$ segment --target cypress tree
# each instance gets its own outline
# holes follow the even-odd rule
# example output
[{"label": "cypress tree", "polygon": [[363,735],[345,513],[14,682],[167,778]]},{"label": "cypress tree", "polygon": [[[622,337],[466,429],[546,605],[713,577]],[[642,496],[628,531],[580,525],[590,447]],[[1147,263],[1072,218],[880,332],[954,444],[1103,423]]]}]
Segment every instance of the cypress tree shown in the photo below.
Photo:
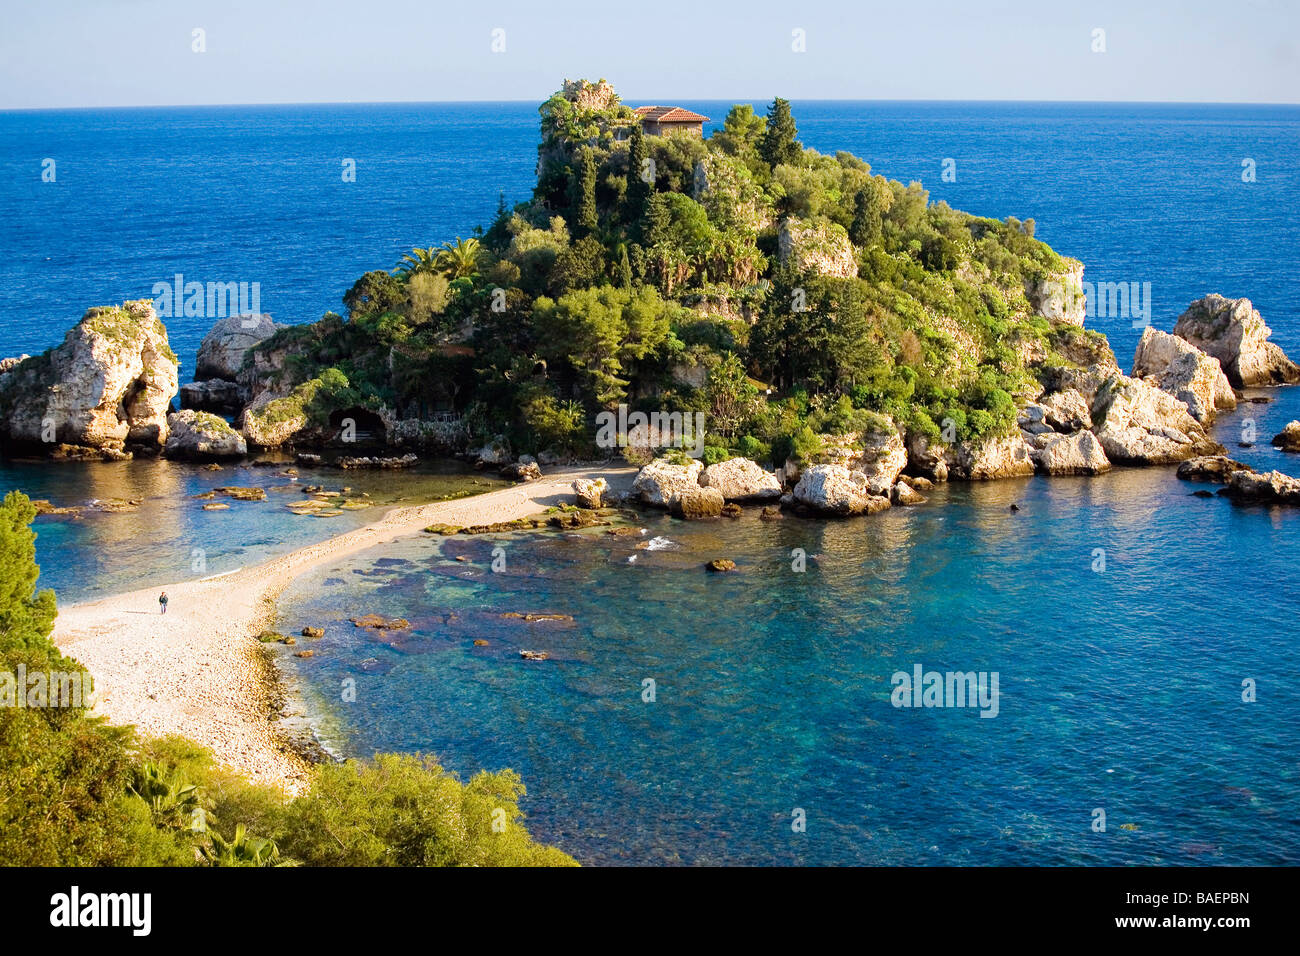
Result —
[{"label": "cypress tree", "polygon": [[797,129],[787,100],[776,97],[768,110],[766,128],[759,145],[759,152],[764,161],[774,170],[777,165],[797,163],[802,153],[802,145],[797,139]]},{"label": "cypress tree", "polygon": [[645,203],[651,191],[650,185],[642,177],[642,168],[646,157],[643,133],[639,121],[633,128],[629,146],[629,152],[626,197],[627,206],[625,217],[629,223],[637,223],[644,213]]},{"label": "cypress tree", "polygon": [[857,191],[854,201],[854,214],[849,231],[851,242],[860,247],[865,247],[880,239],[882,228],[882,214],[878,195],[871,185]]},{"label": "cypress tree", "polygon": [[580,198],[578,214],[578,223],[584,233],[589,234],[599,228],[595,193],[596,181],[596,166],[591,148],[583,148],[580,169]]}]

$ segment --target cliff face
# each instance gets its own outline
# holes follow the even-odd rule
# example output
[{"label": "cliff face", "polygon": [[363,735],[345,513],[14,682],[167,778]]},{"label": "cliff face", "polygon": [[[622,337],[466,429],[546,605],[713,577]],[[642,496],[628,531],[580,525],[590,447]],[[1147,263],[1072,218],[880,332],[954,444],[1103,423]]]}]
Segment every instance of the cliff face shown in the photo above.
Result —
[{"label": "cliff face", "polygon": [[152,453],[162,448],[168,436],[167,416],[172,396],[177,392],[179,362],[168,345],[167,333],[149,300],[129,301],[120,306],[90,308],[58,347],[19,363],[0,376],[0,429],[10,441],[50,445],[62,444],[118,453],[130,446]]}]

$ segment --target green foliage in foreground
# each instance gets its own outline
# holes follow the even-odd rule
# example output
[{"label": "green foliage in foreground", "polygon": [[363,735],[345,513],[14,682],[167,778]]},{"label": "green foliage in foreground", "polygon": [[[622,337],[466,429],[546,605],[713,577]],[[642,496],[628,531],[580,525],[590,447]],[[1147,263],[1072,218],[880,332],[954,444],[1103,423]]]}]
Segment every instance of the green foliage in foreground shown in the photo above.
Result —
[{"label": "green foliage in foreground", "polygon": [[[185,739],[140,740],[130,728],[112,727],[78,707],[0,707],[0,864],[48,866],[281,866],[285,865],[526,866],[576,865],[574,860],[559,850],[537,844],[524,829],[518,803],[525,789],[514,772],[480,773],[464,784],[430,757],[391,755],[315,767],[309,792],[293,800],[214,765],[207,751]],[[0,505],[0,673],[64,671],[88,676],[76,661],[60,653],[50,639],[55,613],[54,593],[36,590],[35,535],[30,526],[36,511],[24,494],[11,491]]]}]

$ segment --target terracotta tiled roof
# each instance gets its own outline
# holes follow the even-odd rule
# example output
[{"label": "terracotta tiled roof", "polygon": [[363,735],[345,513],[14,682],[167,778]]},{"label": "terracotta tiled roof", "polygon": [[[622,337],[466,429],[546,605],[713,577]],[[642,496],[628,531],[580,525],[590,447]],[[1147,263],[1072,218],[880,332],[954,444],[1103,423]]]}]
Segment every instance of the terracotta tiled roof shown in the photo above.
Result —
[{"label": "terracotta tiled roof", "polygon": [[664,123],[685,123],[708,122],[710,118],[679,107],[663,106],[643,106],[635,109],[634,113],[641,119]]}]

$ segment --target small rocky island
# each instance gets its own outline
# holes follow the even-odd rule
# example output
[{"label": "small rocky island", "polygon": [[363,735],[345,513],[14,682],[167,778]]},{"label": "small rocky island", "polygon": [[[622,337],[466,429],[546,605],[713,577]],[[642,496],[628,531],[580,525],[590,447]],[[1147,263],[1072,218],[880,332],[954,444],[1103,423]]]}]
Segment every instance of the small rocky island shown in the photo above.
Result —
[{"label": "small rocky island", "polygon": [[[664,108],[632,110],[606,82],[568,81],[542,106],[537,185],[529,199],[509,207],[503,197],[494,221],[476,236],[413,250],[392,268],[366,272],[341,298],[345,310],[306,324],[280,325],[266,315],[222,317],[202,340],[192,381],[183,385],[163,324],[148,300],[90,309],[55,349],[0,362],[0,432],[9,451],[63,459],[152,456],[205,462],[277,449],[343,467],[406,467],[422,456],[462,456],[525,481],[557,461],[617,458],[641,466],[633,496],[687,517],[709,517],[746,501],[813,514],[852,516],[923,502],[934,483],[1048,475],[1097,475],[1117,466],[1185,464],[1180,475],[1224,482],[1227,494],[1247,500],[1295,501],[1300,484],[1282,474],[1259,476],[1230,460],[1209,433],[1217,412],[1235,407],[1242,388],[1296,383],[1300,375],[1249,300],[1210,295],[1190,304],[1169,332],[1147,328],[1125,375],[1104,336],[1084,327],[1083,266],[1034,239],[1034,222],[978,218],[932,202],[920,185],[887,180],[850,153],[822,154],[800,145],[788,102],[777,98],[764,116],[738,105],[707,140],[698,123],[656,124]],[[702,416],[706,428],[698,448],[663,451],[666,435],[641,425],[599,444],[594,420],[620,409],[659,418]],[[1279,448],[1300,448],[1298,425],[1277,437]]]}]

